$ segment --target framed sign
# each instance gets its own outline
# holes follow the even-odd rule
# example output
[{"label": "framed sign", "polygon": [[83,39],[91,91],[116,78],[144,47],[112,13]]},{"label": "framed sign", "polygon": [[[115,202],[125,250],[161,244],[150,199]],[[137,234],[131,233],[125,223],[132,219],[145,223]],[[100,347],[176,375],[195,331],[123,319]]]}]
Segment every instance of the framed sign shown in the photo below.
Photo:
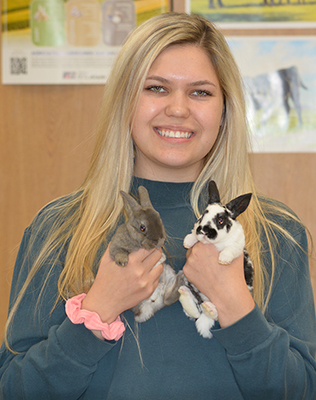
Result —
[{"label": "framed sign", "polygon": [[57,0],[3,0],[2,5],[2,84],[103,84],[106,80],[114,59],[127,35],[140,23],[156,14],[169,11],[169,0],[163,0]]}]

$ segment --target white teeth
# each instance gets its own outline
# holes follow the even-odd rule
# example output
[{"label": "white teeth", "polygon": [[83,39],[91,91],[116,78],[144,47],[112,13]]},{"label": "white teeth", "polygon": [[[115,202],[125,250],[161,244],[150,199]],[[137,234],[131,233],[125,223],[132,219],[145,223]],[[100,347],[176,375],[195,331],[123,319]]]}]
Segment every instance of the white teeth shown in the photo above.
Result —
[{"label": "white teeth", "polygon": [[191,137],[192,133],[192,132],[173,131],[171,130],[163,130],[157,129],[158,133],[162,136],[164,137],[175,138],[185,138],[187,139]]}]

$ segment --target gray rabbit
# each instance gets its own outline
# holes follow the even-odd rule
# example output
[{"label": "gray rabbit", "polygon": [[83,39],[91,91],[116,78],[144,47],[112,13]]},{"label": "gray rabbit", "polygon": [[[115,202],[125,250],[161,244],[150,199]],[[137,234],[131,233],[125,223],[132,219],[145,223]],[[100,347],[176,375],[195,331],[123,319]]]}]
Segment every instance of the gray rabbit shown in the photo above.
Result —
[{"label": "gray rabbit", "polygon": [[[138,192],[140,200],[140,204],[130,195],[122,191],[120,192],[122,196],[125,210],[127,214],[128,218],[127,222],[119,226],[112,238],[110,246],[110,255],[118,265],[123,267],[127,265],[129,254],[141,248],[150,249],[163,247],[166,237],[165,230],[159,214],[152,206],[147,189],[139,185]],[[149,319],[159,310],[176,302],[179,298],[178,288],[183,284],[183,273],[177,275],[171,266],[165,263],[166,257],[164,253],[156,265],[163,263],[163,273],[161,274],[158,286],[151,296],[132,309],[136,322],[143,322]]]}]

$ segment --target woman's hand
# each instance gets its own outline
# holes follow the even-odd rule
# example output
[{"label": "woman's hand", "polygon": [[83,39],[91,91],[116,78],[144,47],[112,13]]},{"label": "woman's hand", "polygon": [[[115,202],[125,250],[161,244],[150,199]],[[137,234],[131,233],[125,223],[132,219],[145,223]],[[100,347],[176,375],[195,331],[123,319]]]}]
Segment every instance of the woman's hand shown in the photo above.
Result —
[{"label": "woman's hand", "polygon": [[82,303],[82,309],[97,312],[103,322],[111,324],[123,311],[130,309],[135,306],[145,299],[151,296],[158,284],[160,276],[163,270],[163,265],[161,264],[153,268],[161,257],[162,251],[157,249],[151,250],[140,249],[130,254],[128,264],[124,267],[118,266],[110,256],[108,247],[101,260],[97,275],[94,282]]},{"label": "woman's hand", "polygon": [[198,242],[187,252],[187,261],[183,269],[183,271],[188,280],[192,283],[205,295],[213,302],[217,309],[219,322],[222,328],[226,327],[233,324],[253,310],[255,305],[244,278],[243,254],[228,265],[219,264],[218,259],[219,253],[215,246],[211,244],[205,244]]}]

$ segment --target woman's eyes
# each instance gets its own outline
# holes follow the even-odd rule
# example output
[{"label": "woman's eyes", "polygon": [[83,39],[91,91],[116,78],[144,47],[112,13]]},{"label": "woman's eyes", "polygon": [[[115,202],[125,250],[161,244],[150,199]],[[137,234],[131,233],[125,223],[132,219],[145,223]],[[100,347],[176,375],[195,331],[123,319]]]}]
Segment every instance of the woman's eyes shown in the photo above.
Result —
[{"label": "woman's eyes", "polygon": [[151,91],[155,93],[165,93],[166,91],[166,89],[164,87],[156,85],[154,85],[146,87],[146,90]]},{"label": "woman's eyes", "polygon": [[211,93],[209,91],[203,90],[194,90],[192,93],[192,95],[199,97],[202,97],[211,96]]},{"label": "woman's eyes", "polygon": [[[209,96],[213,96],[212,95],[209,91],[200,89],[196,89],[189,92],[190,97],[191,96],[201,98]],[[154,93],[168,93],[168,91],[165,87],[157,85],[152,85],[147,87],[146,86],[145,90],[150,91]]]}]

